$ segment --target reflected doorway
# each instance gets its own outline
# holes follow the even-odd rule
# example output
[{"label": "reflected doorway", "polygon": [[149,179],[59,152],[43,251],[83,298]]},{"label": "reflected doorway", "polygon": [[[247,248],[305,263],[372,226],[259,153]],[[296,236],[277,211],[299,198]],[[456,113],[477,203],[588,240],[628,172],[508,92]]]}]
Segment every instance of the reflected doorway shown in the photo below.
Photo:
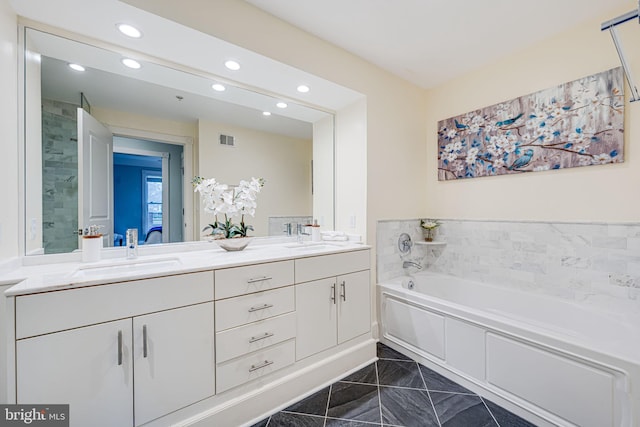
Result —
[{"label": "reflected doorway", "polygon": [[114,143],[113,167],[114,171],[114,246],[125,245],[126,229],[133,228],[138,230],[139,245],[183,241],[183,199],[182,195],[183,181],[182,169],[183,147],[179,145],[115,136]]}]

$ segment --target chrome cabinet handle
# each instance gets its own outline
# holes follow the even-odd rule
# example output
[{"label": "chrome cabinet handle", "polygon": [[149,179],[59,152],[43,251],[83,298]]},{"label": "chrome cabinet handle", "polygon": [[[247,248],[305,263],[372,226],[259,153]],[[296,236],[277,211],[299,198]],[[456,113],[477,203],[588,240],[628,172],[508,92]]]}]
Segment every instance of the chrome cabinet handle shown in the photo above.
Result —
[{"label": "chrome cabinet handle", "polygon": [[265,360],[264,363],[261,364],[256,366],[257,365],[251,365],[249,372],[252,372],[266,367],[273,364],[274,362],[275,361],[271,361]]},{"label": "chrome cabinet handle", "polygon": [[118,343],[118,351],[117,355],[118,363],[119,367],[123,362],[123,338],[121,329],[118,333],[117,341]]},{"label": "chrome cabinet handle", "polygon": [[331,295],[330,300],[333,301],[334,304],[336,304],[336,285],[334,282],[331,287]]},{"label": "chrome cabinet handle", "polygon": [[249,279],[248,278],[247,283],[250,284],[263,281],[270,280],[272,279],[272,277],[266,276],[261,276],[263,277],[258,277]]},{"label": "chrome cabinet handle", "polygon": [[273,307],[273,304],[264,304],[260,306],[256,306],[249,308],[248,312],[253,312],[262,310]]},{"label": "chrome cabinet handle", "polygon": [[341,286],[341,296],[343,301],[346,301],[346,282],[344,281],[342,281]]},{"label": "chrome cabinet handle", "polygon": [[143,357],[146,358],[147,358],[148,353],[148,349],[147,330],[147,326],[145,325],[143,325]]},{"label": "chrome cabinet handle", "polygon": [[253,343],[270,337],[274,336],[274,333],[267,332],[257,337],[252,337],[249,339],[249,343]]}]

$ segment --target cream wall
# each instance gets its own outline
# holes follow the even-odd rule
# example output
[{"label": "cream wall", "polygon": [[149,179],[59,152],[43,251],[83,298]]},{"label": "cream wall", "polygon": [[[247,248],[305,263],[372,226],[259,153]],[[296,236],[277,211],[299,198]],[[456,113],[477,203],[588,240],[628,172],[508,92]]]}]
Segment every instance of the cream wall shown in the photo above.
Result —
[{"label": "cream wall", "polygon": [[[640,151],[637,146],[640,139],[640,103],[625,104],[625,161],[621,164],[584,167],[534,173],[438,182],[437,177],[437,122],[441,120],[619,66],[620,62],[609,34],[600,31],[600,23],[629,10],[614,10],[599,19],[564,32],[513,55],[428,91],[427,130],[427,155],[426,160],[428,205],[424,213],[431,217],[463,219],[583,221],[640,221],[640,200],[637,189],[640,182]],[[624,37],[625,52],[634,63],[635,79],[640,78],[640,30],[637,23],[630,22],[619,27]]]},{"label": "cream wall", "polygon": [[366,217],[367,195],[367,143],[367,125],[366,117],[367,107],[366,100],[363,99],[337,112],[336,129],[336,139],[341,142],[336,147],[336,180],[339,184],[336,188],[336,198],[339,202],[336,206],[336,229],[356,234],[366,235],[366,223],[362,220]]},{"label": "cream wall", "polygon": [[0,182],[4,183],[0,188],[0,197],[3,207],[0,211],[0,259],[19,255],[19,210],[20,203],[18,183],[18,126],[17,49],[17,25],[16,16],[8,0],[0,0],[0,77],[0,93],[2,93],[2,99],[0,103],[0,142],[2,149],[2,165],[0,169]]},{"label": "cream wall", "polygon": [[[230,185],[237,185],[242,180],[248,180],[252,178],[263,178],[267,181],[257,199],[258,207],[254,218],[245,218],[245,223],[253,225],[255,230],[253,234],[259,236],[268,235],[268,216],[311,216],[313,212],[311,190],[311,175],[312,141],[294,138],[208,121],[201,120],[198,124],[199,144],[198,169],[199,176],[206,178],[214,178],[218,181]],[[231,135],[235,137],[235,146],[231,147],[219,144],[219,134]],[[197,209],[200,214],[199,230],[212,222],[213,218]]]},{"label": "cream wall", "polygon": [[119,127],[176,136],[189,137],[196,139],[197,133],[197,123],[182,122],[162,119],[149,116],[137,115],[122,111],[92,107],[91,114],[102,123],[112,127]]}]

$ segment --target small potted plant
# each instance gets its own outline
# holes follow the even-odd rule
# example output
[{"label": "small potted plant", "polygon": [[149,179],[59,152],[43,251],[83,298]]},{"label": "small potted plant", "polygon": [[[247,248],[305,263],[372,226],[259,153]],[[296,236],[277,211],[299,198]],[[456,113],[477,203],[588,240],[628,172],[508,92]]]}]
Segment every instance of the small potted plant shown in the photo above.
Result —
[{"label": "small potted plant", "polygon": [[[236,251],[244,249],[251,240],[246,234],[253,230],[252,226],[245,223],[245,215],[254,216],[257,206],[256,197],[265,183],[264,179],[252,178],[250,182],[242,180],[236,188],[217,182],[214,178],[206,179],[196,176],[193,180],[196,192],[200,192],[202,201],[204,205],[203,210],[214,215],[214,222],[204,227],[203,232],[208,232],[207,236],[212,238],[224,249],[228,251]],[[240,216],[240,223],[234,223],[232,218]],[[224,215],[224,220],[219,220],[217,215]]]},{"label": "small potted plant", "polygon": [[437,219],[422,219],[420,223],[421,229],[422,227],[424,237],[426,242],[432,242],[434,238],[436,229],[441,225]]}]

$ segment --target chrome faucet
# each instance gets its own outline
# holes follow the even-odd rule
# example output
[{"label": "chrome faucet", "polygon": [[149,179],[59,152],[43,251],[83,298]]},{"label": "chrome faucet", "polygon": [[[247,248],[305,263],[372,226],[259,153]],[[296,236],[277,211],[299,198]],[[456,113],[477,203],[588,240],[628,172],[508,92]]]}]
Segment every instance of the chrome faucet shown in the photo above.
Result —
[{"label": "chrome faucet", "polygon": [[138,229],[126,229],[126,259],[136,259],[138,255]]},{"label": "chrome faucet", "polygon": [[420,270],[423,268],[420,264],[412,261],[404,261],[403,264],[403,268],[414,267]]},{"label": "chrome faucet", "polygon": [[291,236],[292,234],[292,223],[289,222],[284,224],[285,228],[283,231],[287,236]]},{"label": "chrome faucet", "polygon": [[310,235],[310,233],[307,233],[303,231],[304,224],[298,223],[297,226],[297,241],[298,243],[302,243],[303,241],[303,235]]}]

